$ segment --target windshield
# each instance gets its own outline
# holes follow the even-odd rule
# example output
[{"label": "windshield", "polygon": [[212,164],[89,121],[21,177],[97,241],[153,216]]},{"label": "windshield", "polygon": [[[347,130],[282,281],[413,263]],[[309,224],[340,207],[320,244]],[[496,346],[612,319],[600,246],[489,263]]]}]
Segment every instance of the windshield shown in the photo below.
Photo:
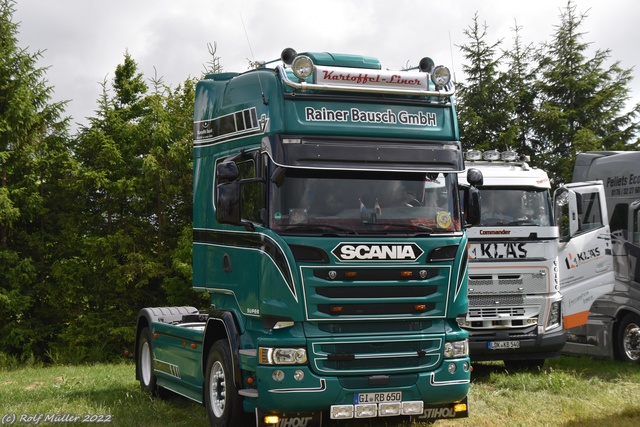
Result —
[{"label": "windshield", "polygon": [[271,184],[270,199],[270,228],[284,234],[385,234],[448,233],[460,230],[456,174],[424,173],[345,172],[298,169],[287,169],[283,179]]},{"label": "windshield", "polygon": [[547,226],[552,225],[551,206],[549,191],[545,189],[519,188],[483,187],[480,189],[481,195],[481,221],[480,225],[489,226],[517,225],[530,226]]}]

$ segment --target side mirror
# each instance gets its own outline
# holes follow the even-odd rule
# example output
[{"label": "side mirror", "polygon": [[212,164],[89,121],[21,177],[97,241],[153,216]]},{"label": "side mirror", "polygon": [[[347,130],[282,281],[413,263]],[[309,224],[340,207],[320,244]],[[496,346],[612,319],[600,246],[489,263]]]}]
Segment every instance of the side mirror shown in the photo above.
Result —
[{"label": "side mirror", "polygon": [[232,161],[226,161],[219,163],[216,167],[216,174],[218,181],[231,181],[235,180],[240,176],[239,171],[236,163]]},{"label": "side mirror", "polygon": [[476,226],[480,224],[481,218],[480,196],[480,192],[477,188],[473,187],[463,186],[463,204],[466,226],[467,227]]},{"label": "side mirror", "polygon": [[243,223],[241,222],[240,201],[240,184],[236,181],[231,181],[233,182],[222,183],[217,186],[216,191],[216,220],[220,223],[239,225]]},{"label": "side mirror", "polygon": [[578,231],[580,227],[579,219],[580,217],[578,198],[575,192],[565,187],[559,187],[554,193],[554,214],[559,230],[561,240],[566,241],[571,239]]},{"label": "side mirror", "polygon": [[467,182],[473,186],[479,187],[478,186],[483,186],[483,175],[482,173],[479,169],[471,168],[467,170]]}]

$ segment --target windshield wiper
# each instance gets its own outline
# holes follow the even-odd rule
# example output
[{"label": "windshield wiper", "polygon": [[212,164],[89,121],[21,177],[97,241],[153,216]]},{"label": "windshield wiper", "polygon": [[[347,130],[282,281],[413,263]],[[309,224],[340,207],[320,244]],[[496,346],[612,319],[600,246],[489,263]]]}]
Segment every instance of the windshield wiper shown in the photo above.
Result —
[{"label": "windshield wiper", "polygon": [[355,230],[350,228],[333,225],[327,224],[299,224],[295,225],[290,225],[286,227],[283,231],[294,231],[292,230],[300,231],[304,231],[331,230],[340,231],[347,234],[358,234]]}]

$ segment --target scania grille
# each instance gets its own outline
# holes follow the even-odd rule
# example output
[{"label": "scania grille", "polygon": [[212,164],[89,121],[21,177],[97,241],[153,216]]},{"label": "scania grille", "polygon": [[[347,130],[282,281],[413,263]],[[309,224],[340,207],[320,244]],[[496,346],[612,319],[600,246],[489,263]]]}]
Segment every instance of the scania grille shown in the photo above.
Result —
[{"label": "scania grille", "polygon": [[348,321],[386,319],[390,320],[408,319],[441,318],[446,314],[447,297],[450,283],[450,267],[431,267],[417,268],[413,266],[405,268],[394,266],[382,268],[363,267],[351,268],[344,267],[334,268],[322,268],[305,267],[301,268],[304,282],[303,288],[308,320],[320,321]]},{"label": "scania grille", "polygon": [[316,370],[321,373],[358,374],[362,372],[378,372],[382,373],[399,372],[412,372],[416,370],[429,369],[441,362],[442,339],[438,338],[411,341],[386,340],[346,342],[341,341],[329,342],[317,342],[312,344],[312,363]]}]

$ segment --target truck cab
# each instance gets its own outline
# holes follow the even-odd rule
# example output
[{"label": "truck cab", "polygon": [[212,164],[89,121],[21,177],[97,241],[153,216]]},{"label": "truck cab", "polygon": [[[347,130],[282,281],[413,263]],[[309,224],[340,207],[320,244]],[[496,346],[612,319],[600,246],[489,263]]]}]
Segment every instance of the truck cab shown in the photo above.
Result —
[{"label": "truck cab", "polygon": [[573,181],[598,180],[604,188],[603,201],[604,216],[610,227],[610,243],[609,251],[613,254],[615,276],[614,285],[609,292],[595,300],[588,315],[587,323],[569,330],[567,345],[563,351],[568,354],[586,355],[602,358],[615,359],[636,364],[640,363],[640,264],[638,260],[640,256],[640,152],[634,151],[595,151],[578,154],[573,173]]},{"label": "truck cab", "polygon": [[193,289],[210,294],[211,307],[152,307],[142,309],[138,317],[136,371],[142,388],[154,393],[159,388],[172,390],[205,405],[212,426],[320,426],[324,421],[401,416],[427,421],[468,416],[467,398],[471,372],[466,331],[458,325],[467,313],[467,241],[462,215],[475,224],[479,216],[477,189],[458,190],[458,175],[464,168],[453,96],[455,92],[448,70],[425,57],[415,70],[384,71],[377,59],[365,56],[322,52],[299,53],[285,48],[280,59],[248,72],[210,74],[197,84],[194,115]]},{"label": "truck cab", "polygon": [[[546,358],[558,356],[565,343],[565,334],[562,326],[561,305],[562,299],[557,274],[558,231],[554,221],[549,179],[545,171],[530,166],[527,159],[512,151],[499,152],[493,149],[483,153],[470,149],[466,154],[466,167],[481,170],[484,182],[479,186],[482,204],[480,224],[468,229],[469,243],[469,311],[463,327],[470,333],[470,353],[473,361],[503,360],[508,369],[541,367]],[[466,181],[461,175],[461,183]]]},{"label": "truck cab", "polygon": [[613,261],[602,185],[598,183],[572,184],[560,187],[554,194],[553,203],[550,192],[551,184],[546,172],[529,165],[529,159],[510,150],[501,153],[494,149],[481,153],[472,149],[466,153],[467,167],[482,171],[483,183],[479,186],[482,204],[480,224],[469,229],[469,310],[464,326],[470,333],[470,353],[473,360],[503,360],[507,369],[528,369],[542,367],[546,358],[559,356],[566,343],[566,330],[586,324],[588,311],[595,299],[611,290],[613,281]]}]

